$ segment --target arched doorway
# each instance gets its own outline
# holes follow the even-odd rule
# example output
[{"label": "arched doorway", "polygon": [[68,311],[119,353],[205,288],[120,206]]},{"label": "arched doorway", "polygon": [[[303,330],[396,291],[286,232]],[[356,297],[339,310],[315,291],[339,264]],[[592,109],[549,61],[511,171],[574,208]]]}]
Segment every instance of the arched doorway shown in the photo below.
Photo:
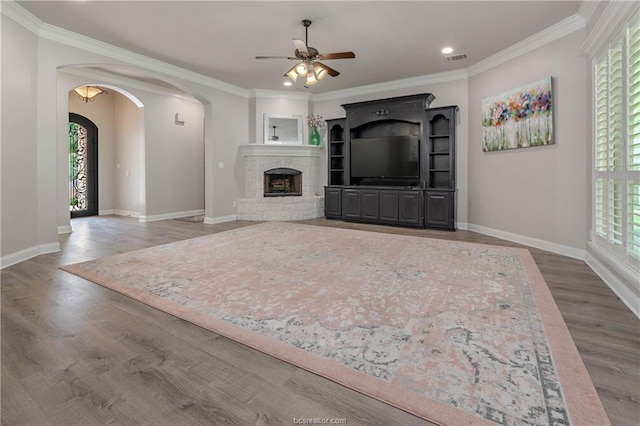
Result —
[{"label": "arched doorway", "polygon": [[98,215],[98,128],[92,121],[85,117],[74,113],[69,113],[69,201],[71,218]]}]

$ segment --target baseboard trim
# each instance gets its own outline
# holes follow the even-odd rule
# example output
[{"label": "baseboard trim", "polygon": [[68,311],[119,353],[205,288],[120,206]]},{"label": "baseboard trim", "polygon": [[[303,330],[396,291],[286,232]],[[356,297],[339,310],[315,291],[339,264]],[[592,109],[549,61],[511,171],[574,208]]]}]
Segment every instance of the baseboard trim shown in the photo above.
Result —
[{"label": "baseboard trim", "polygon": [[58,226],[57,229],[58,235],[72,233],[72,228],[70,225],[66,225],[64,226]]},{"label": "baseboard trim", "polygon": [[140,216],[139,212],[137,212],[122,210],[115,209],[112,214],[119,216],[130,217],[135,218],[139,218]]},{"label": "baseboard trim", "polygon": [[585,260],[586,251],[572,247],[535,238],[499,230],[469,223],[466,228],[470,231],[477,232],[486,235],[510,241],[551,252],[580,260]]},{"label": "baseboard trim", "polygon": [[465,222],[457,222],[456,225],[456,229],[461,230],[469,230],[469,224]]},{"label": "baseboard trim", "polygon": [[110,209],[106,210],[99,210],[98,215],[101,216],[111,215],[115,214],[115,210],[113,209]]},{"label": "baseboard trim", "polygon": [[60,244],[56,242],[54,243],[43,244],[25,249],[14,253],[9,254],[0,258],[0,269],[3,269],[21,262],[43,254],[58,252],[60,251]]},{"label": "baseboard trim", "polygon": [[620,276],[618,269],[612,266],[607,259],[601,256],[590,242],[588,247],[592,250],[586,253],[585,262],[607,285],[635,315],[636,317],[640,318],[640,293],[633,288],[632,282],[628,283]]},{"label": "baseboard trim", "polygon": [[218,217],[205,217],[204,219],[204,223],[207,224],[215,224],[229,222],[236,221],[237,219],[237,215],[233,214],[235,215],[230,215]]},{"label": "baseboard trim", "polygon": [[143,215],[139,215],[139,222],[151,222],[163,220],[173,219],[199,215],[204,214],[204,209],[196,210],[170,213],[154,215],[147,216]]}]

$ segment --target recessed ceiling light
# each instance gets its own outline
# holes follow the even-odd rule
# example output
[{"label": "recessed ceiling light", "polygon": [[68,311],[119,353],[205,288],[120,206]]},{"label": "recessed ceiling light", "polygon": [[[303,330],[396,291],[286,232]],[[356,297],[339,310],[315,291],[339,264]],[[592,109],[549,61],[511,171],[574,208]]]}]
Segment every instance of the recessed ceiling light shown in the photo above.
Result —
[{"label": "recessed ceiling light", "polygon": [[441,52],[444,54],[448,54],[452,53],[454,49],[450,47],[446,47],[441,50]]},{"label": "recessed ceiling light", "polygon": [[290,81],[286,81],[282,84],[285,86],[291,86],[292,84],[292,82]]}]

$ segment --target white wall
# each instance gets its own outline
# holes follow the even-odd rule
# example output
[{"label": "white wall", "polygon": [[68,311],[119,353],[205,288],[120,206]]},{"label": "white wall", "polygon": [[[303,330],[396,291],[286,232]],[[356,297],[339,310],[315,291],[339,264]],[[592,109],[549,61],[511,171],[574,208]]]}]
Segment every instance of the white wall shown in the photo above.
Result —
[{"label": "white wall", "polygon": [[12,64],[11,68],[3,66],[1,75],[2,93],[1,117],[2,123],[0,136],[2,141],[1,162],[1,230],[2,234],[1,253],[3,266],[11,260],[5,257],[24,250],[35,249],[28,257],[39,254],[37,246],[46,242],[51,243],[55,241],[41,241],[38,232],[38,190],[37,115],[36,103],[37,95],[37,50],[38,40],[36,36],[1,14],[1,56],[2,64]]},{"label": "white wall", "polygon": [[[587,213],[587,157],[590,147],[586,133],[587,107],[590,97],[586,91],[587,61],[579,52],[585,37],[585,30],[579,30],[526,54],[469,78],[469,150],[468,154],[469,198],[469,222],[482,227],[542,240],[578,250],[584,250],[586,246]],[[481,128],[481,104],[483,99],[549,76],[553,76],[553,102],[555,145],[486,153],[482,152]]]}]

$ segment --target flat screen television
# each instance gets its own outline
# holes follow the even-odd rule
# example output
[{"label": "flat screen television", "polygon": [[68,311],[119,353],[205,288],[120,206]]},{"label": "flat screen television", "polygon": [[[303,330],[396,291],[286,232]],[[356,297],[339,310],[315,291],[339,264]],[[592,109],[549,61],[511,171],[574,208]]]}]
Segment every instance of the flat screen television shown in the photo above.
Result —
[{"label": "flat screen television", "polygon": [[355,178],[394,178],[415,179],[419,178],[419,140],[417,136],[405,135],[399,136],[360,138],[351,139],[351,176]]}]

